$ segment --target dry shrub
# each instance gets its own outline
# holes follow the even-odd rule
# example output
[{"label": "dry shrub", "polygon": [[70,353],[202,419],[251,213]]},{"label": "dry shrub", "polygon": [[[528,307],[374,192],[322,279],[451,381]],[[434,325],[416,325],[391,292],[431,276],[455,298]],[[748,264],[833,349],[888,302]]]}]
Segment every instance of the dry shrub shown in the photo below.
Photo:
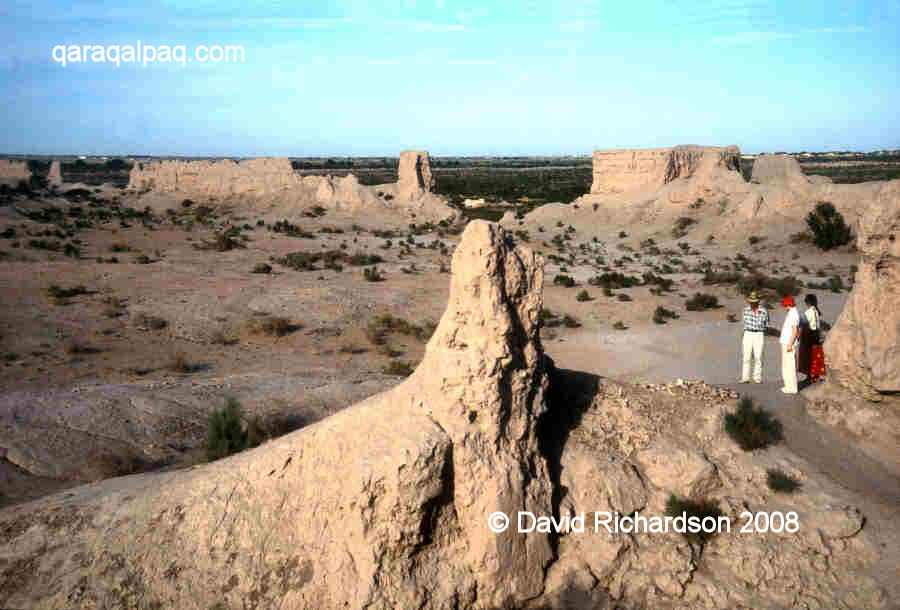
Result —
[{"label": "dry shrub", "polygon": [[407,377],[412,374],[415,369],[413,363],[405,361],[393,360],[386,365],[383,369],[383,372],[388,375]]},{"label": "dry shrub", "polygon": [[73,468],[64,478],[90,482],[131,474],[138,472],[146,466],[145,461],[131,449],[117,452],[104,448],[94,450],[89,453],[84,462]]},{"label": "dry shrub", "polygon": [[390,314],[384,314],[377,317],[370,321],[365,330],[366,337],[375,345],[381,345],[387,342],[387,334],[394,333],[411,336],[421,341],[428,341],[436,328],[436,325],[432,322],[425,322],[420,325],[416,325],[406,320]]},{"label": "dry shrub", "polygon": [[166,327],[169,323],[164,319],[158,316],[154,316],[144,313],[140,313],[135,316],[134,321],[135,326],[147,330],[160,330]]},{"label": "dry shrub", "polygon": [[289,319],[285,317],[267,315],[265,316],[251,319],[247,323],[247,329],[252,333],[278,337],[285,336],[297,328],[291,324]]}]

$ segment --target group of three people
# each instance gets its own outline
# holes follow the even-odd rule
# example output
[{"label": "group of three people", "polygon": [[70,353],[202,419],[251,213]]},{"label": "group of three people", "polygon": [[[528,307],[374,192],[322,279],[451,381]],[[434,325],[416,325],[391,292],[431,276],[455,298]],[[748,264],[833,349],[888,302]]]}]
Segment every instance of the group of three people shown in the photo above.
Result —
[{"label": "group of three people", "polygon": [[[806,375],[807,380],[812,384],[824,380],[825,368],[821,331],[822,321],[815,294],[807,294],[804,300],[807,308],[802,314],[798,311],[793,297],[787,296],[781,302],[787,313],[779,339],[781,351],[783,386],[780,391],[787,394],[796,394],[798,390],[798,370]],[[750,383],[751,365],[755,359],[753,370],[753,382],[762,383],[762,372],[764,337],[769,321],[768,311],[761,306],[758,294],[754,290],[747,299],[748,305],[743,312],[743,357],[741,383]]]}]

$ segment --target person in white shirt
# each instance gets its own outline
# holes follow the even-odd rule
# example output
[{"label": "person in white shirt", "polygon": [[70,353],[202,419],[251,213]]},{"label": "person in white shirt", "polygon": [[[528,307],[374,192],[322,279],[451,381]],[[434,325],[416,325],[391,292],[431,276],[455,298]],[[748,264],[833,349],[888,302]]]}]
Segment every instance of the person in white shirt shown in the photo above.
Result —
[{"label": "person in white shirt", "polygon": [[779,342],[781,346],[782,358],[782,374],[784,386],[780,390],[786,394],[796,394],[798,390],[796,347],[798,341],[800,320],[793,297],[787,296],[782,299],[782,304],[788,311],[782,329]]},{"label": "person in white shirt", "polygon": [[740,383],[749,383],[750,379],[752,361],[755,356],[755,367],[753,379],[756,384],[762,383],[762,375],[764,344],[764,337],[769,321],[769,312],[764,308],[760,307],[760,298],[755,290],[747,298],[748,306],[744,308],[742,316],[744,328],[742,343],[742,372]]}]

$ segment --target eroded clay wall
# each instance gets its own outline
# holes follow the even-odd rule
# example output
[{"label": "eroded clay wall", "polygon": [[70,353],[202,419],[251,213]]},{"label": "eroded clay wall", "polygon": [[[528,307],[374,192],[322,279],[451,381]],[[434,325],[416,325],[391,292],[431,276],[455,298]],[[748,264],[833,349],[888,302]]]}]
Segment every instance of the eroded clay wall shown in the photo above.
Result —
[{"label": "eroded clay wall", "polygon": [[213,161],[160,161],[135,163],[130,175],[129,189],[138,192],[150,191],[188,196],[224,198],[235,196],[262,196],[301,185],[301,180],[294,171],[288,158],[259,158],[240,161],[227,160]]},{"label": "eroded clay wall", "polygon": [[591,194],[605,194],[657,189],[676,179],[689,177],[702,167],[719,168],[723,171],[740,171],[740,153],[738,147],[706,147],[690,145],[656,149],[621,150],[596,150],[593,154],[593,180],[591,190]]}]

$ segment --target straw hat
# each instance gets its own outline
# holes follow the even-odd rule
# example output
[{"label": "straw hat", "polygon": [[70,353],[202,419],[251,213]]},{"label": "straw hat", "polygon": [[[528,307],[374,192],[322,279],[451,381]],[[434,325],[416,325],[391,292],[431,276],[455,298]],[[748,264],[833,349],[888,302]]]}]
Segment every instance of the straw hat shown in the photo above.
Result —
[{"label": "straw hat", "polygon": [[748,297],[747,298],[748,303],[754,304],[758,304],[760,301],[760,299],[756,291],[752,291]]}]

